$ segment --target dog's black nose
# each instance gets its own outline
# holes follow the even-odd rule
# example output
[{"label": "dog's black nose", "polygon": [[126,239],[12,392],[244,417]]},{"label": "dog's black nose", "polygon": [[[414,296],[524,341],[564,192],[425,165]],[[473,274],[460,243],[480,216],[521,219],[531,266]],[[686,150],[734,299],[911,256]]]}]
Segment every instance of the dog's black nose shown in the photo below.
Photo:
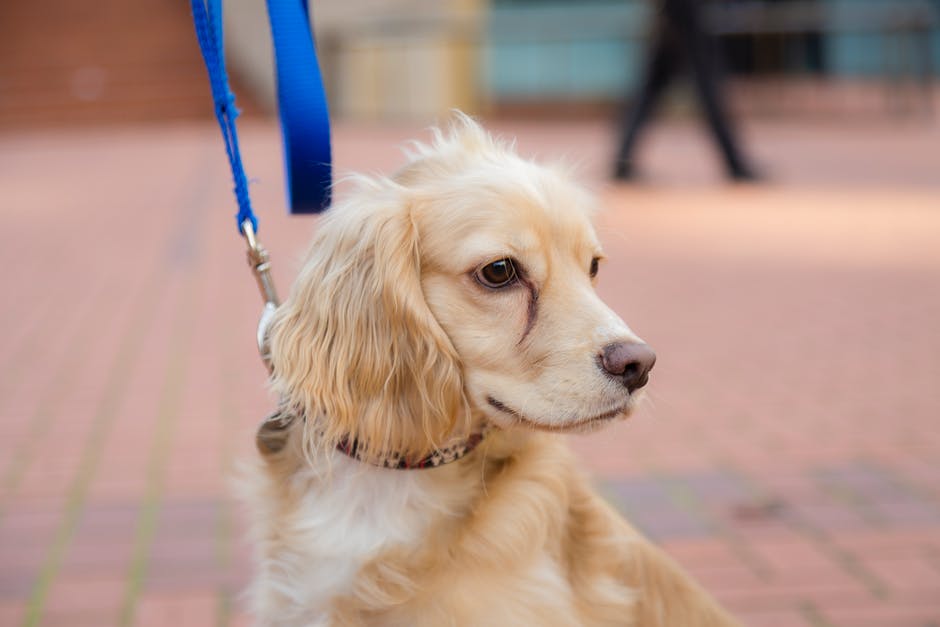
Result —
[{"label": "dog's black nose", "polygon": [[599,358],[600,365],[607,374],[624,385],[631,393],[647,384],[649,373],[656,361],[656,356],[653,350],[645,343],[629,342],[617,342],[605,346]]}]

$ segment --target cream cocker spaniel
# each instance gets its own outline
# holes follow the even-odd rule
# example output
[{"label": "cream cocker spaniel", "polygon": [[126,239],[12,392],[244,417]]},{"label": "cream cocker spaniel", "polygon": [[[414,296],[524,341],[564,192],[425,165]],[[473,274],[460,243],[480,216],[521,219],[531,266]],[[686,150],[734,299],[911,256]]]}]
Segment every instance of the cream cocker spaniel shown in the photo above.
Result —
[{"label": "cream cocker spaniel", "polygon": [[526,161],[463,115],[447,133],[437,131],[430,145],[415,144],[408,164],[392,178],[358,178],[355,190],[324,216],[289,298],[278,310],[271,329],[273,386],[283,405],[257,432],[262,462],[253,473],[251,493],[260,566],[253,588],[254,611],[261,625],[488,626],[616,625],[636,627],[730,625],[735,623],[664,554],[635,531],[592,491],[560,434],[594,430],[629,415],[654,363],[654,354],[596,294],[593,283],[603,254],[591,224],[591,198],[562,171]]}]

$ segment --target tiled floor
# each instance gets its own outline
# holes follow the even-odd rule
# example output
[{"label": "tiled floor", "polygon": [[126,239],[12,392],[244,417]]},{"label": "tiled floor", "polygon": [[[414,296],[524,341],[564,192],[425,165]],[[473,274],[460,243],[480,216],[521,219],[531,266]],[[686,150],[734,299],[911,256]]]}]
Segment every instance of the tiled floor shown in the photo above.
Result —
[{"label": "tiled floor", "polygon": [[[599,284],[604,296],[660,354],[647,407],[631,421],[596,436],[572,441],[608,498],[665,547],[750,626],[901,627],[940,624],[940,124],[869,122],[832,127],[763,122],[750,127],[750,141],[771,183],[735,188],[716,182],[710,151],[694,127],[668,126],[650,138],[644,163],[647,179],[617,189],[600,184],[612,135],[602,124],[500,124],[500,130],[518,135],[522,152],[577,160],[608,208],[598,222],[610,259]],[[0,261],[6,269],[0,345],[0,625],[220,625],[248,623],[238,598],[251,570],[230,480],[236,460],[251,456],[253,426],[271,407],[252,341],[259,305],[235,230],[225,161],[217,131],[209,125],[13,134],[0,137]],[[263,232],[284,292],[314,221],[284,216],[276,127],[256,124],[243,129],[243,143]],[[338,169],[387,170],[397,164],[397,145],[421,129],[338,126],[336,137]]]}]

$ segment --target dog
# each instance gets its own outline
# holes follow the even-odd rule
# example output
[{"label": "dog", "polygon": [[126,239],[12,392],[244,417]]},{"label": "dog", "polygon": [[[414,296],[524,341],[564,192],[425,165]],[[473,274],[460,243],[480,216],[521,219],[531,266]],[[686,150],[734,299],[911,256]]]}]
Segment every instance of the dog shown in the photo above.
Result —
[{"label": "dog", "polygon": [[255,615],[261,625],[503,626],[608,625],[644,627],[726,626],[736,624],[711,598],[592,491],[578,463],[567,450],[561,434],[591,431],[628,416],[639,400],[655,359],[654,353],[595,293],[594,282],[604,255],[591,224],[592,200],[564,170],[527,161],[460,113],[448,131],[435,130],[433,142],[412,145],[407,165],[392,177],[356,178],[354,191],[324,216],[287,301],[277,309],[270,331],[273,390],[281,400],[280,409],[258,429],[259,468],[252,475],[251,499],[260,566],[252,591]]}]

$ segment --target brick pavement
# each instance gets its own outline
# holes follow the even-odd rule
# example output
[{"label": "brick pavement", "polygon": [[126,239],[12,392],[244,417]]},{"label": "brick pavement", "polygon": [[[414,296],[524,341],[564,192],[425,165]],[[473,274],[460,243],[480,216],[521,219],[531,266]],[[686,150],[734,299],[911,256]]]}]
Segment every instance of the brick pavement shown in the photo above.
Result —
[{"label": "brick pavement", "polygon": [[[652,136],[646,154],[647,180],[626,188],[599,187],[607,209],[598,226],[611,258],[599,285],[605,297],[660,353],[648,404],[634,419],[598,436],[571,440],[609,499],[676,557],[747,624],[759,627],[894,627],[940,625],[940,389],[935,382],[940,371],[940,176],[937,165],[940,126],[793,127],[781,122],[758,124],[749,129],[758,156],[775,181],[768,185],[736,188],[715,183],[709,149],[693,129],[672,125]],[[235,236],[223,153],[216,129],[203,125],[4,135],[0,140],[0,210],[6,231],[0,259],[8,270],[0,326],[0,625],[248,625],[239,599],[251,567],[229,481],[237,460],[251,454],[252,428],[271,406],[252,344],[257,298]],[[272,125],[247,126],[243,139],[266,244],[273,251],[280,287],[286,289],[313,222],[284,217],[277,138]],[[599,181],[611,136],[601,124],[543,125],[502,123],[499,128],[518,133],[522,152],[567,156],[581,163],[588,179]],[[338,127],[337,160],[341,169],[388,169],[398,162],[396,145],[419,129]]]}]

